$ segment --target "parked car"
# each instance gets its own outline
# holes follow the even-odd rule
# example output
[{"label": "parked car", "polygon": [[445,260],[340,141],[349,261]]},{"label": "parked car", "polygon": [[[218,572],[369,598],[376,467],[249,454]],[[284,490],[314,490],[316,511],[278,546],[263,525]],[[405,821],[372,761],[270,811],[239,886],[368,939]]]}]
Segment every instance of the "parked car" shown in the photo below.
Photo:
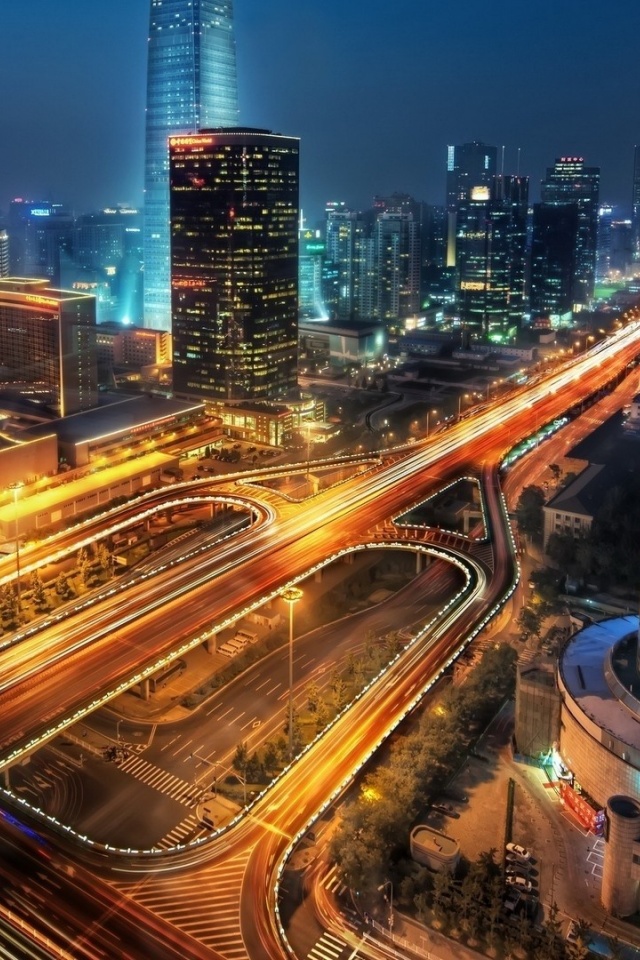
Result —
[{"label": "parked car", "polygon": [[437,811],[447,816],[455,819],[459,818],[459,813],[449,804],[441,802],[437,802],[432,804],[432,808]]},{"label": "parked car", "polygon": [[525,864],[509,863],[506,868],[506,876],[522,876],[526,878],[528,877],[528,870]]},{"label": "parked car", "polygon": [[506,878],[506,884],[522,891],[531,892],[532,888],[532,884],[531,881],[521,876],[510,876]]},{"label": "parked car", "polygon": [[523,860],[530,861],[532,856],[531,852],[521,845],[514,843],[506,843],[506,849],[507,853],[510,853],[515,855]]},{"label": "parked car", "polygon": [[521,872],[527,874],[531,871],[532,867],[531,862],[519,857],[514,854],[507,854],[506,858],[507,866],[512,866]]}]

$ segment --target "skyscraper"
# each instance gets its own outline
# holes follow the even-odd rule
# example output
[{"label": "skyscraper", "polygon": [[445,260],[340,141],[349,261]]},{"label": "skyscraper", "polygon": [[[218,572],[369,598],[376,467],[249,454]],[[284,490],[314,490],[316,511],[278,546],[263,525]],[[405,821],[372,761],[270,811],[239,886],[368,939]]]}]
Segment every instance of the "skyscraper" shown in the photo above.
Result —
[{"label": "skyscraper", "polygon": [[480,186],[489,186],[496,172],[497,150],[496,146],[489,146],[478,140],[456,146],[448,146],[446,184],[448,225],[446,266],[451,267],[456,266],[456,253],[457,213],[460,203],[469,199],[472,188]]},{"label": "skyscraper", "polygon": [[632,213],[633,235],[633,247],[634,259],[640,259],[640,145],[636,145],[634,151],[633,181],[632,190]]},{"label": "skyscraper", "polygon": [[512,334],[522,323],[525,306],[525,259],[528,194],[528,177],[500,176],[492,179],[490,186],[477,186],[472,189],[469,199],[461,202],[457,213],[458,227],[456,242],[457,249],[458,305],[461,318],[464,325],[484,334],[498,338]]},{"label": "skyscraper", "polygon": [[547,168],[547,175],[541,186],[541,199],[546,204],[575,204],[578,212],[578,231],[576,240],[575,267],[574,306],[586,306],[593,297],[596,261],[600,170],[594,167],[586,167],[582,157],[563,157],[556,160],[553,168]]},{"label": "skyscraper", "polygon": [[171,261],[174,392],[180,396],[222,402],[229,401],[284,398],[297,387],[299,140],[256,129],[229,128],[170,138],[171,190]]},{"label": "skyscraper", "polygon": [[0,280],[0,342],[2,346],[2,362],[16,391],[32,398],[39,395],[44,400],[49,393],[51,405],[61,417],[91,409],[98,404],[96,336],[96,306],[94,297],[72,291],[62,291],[51,288],[46,280],[9,278]]},{"label": "skyscraper", "polygon": [[538,203],[534,205],[533,214],[530,291],[531,316],[556,317],[570,314],[575,302],[577,235],[579,230],[577,204]]},{"label": "skyscraper", "polygon": [[170,300],[169,158],[168,135],[192,132],[205,128],[236,125],[238,117],[235,45],[233,29],[233,0],[151,0],[148,55],[146,127],[144,254],[144,325],[167,330],[171,329]]}]

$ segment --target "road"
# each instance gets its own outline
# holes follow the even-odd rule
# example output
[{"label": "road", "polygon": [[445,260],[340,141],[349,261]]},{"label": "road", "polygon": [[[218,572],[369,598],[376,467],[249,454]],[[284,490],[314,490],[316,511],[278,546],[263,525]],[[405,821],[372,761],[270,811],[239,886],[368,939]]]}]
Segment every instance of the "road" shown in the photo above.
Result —
[{"label": "road", "polygon": [[[5,747],[34,734],[45,702],[56,717],[82,702],[83,684],[89,674],[98,686],[106,687],[142,660],[175,643],[175,628],[162,620],[178,618],[196,630],[237,610],[250,597],[282,587],[294,573],[301,573],[339,547],[360,541],[372,527],[406,508],[449,477],[457,476],[469,463],[493,463],[515,439],[550,419],[630,361],[638,349],[638,329],[634,328],[608,346],[576,360],[570,368],[540,380],[513,399],[486,409],[380,468],[321,496],[274,523],[269,530],[259,531],[246,556],[238,555],[236,545],[203,566],[203,575],[216,584],[213,598],[208,581],[191,591],[187,608],[182,597],[169,597],[161,617],[154,609],[115,631],[110,643],[86,645],[50,666],[44,657],[37,691],[29,681],[19,682],[2,696],[0,715]],[[506,591],[514,576],[510,539],[502,515],[496,476],[486,467],[484,485],[494,542],[494,572],[484,590],[444,620],[436,638],[426,645],[417,644],[391,668],[386,678],[370,691],[281,780],[234,833],[233,855],[248,854],[239,900],[241,932],[247,956],[261,960],[283,956],[276,922],[274,876],[291,840],[333,793],[341,789],[392,727],[404,716],[434,674],[438,673],[462,637]],[[182,865],[213,860],[204,870],[216,870],[216,845],[183,855]],[[138,869],[146,873],[149,864],[141,862]],[[137,868],[134,857],[128,869]]]},{"label": "road", "polygon": [[518,438],[553,418],[570,403],[577,403],[589,387],[591,391],[632,360],[638,349],[640,329],[633,325],[564,369],[538,381],[512,399],[488,405],[450,430],[414,447],[381,467],[322,493],[310,503],[290,504],[273,524],[256,532],[249,544],[242,535],[224,551],[201,560],[188,571],[188,583],[177,584],[181,576],[173,574],[170,586],[159,577],[131,589],[117,605],[118,618],[106,607],[107,626],[98,631],[95,610],[72,627],[53,628],[38,635],[33,645],[0,653],[0,674],[4,678],[0,702],[0,748],[7,759],[12,747],[38,744],[64,725],[118,693],[131,679],[141,675],[140,665],[151,665],[174,650],[182,637],[193,636],[230,617],[254,598],[280,590],[289,580],[343,547],[361,541],[372,527],[408,507],[451,476],[455,477],[471,461],[493,460]]}]

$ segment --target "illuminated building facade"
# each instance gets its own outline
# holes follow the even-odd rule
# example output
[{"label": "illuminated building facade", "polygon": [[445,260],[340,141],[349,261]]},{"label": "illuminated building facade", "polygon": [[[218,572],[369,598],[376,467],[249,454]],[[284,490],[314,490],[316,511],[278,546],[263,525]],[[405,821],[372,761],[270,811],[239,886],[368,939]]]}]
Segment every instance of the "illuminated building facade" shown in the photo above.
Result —
[{"label": "illuminated building facade", "polygon": [[597,243],[600,169],[595,167],[586,167],[582,157],[563,157],[556,160],[553,168],[547,168],[547,175],[541,186],[541,199],[543,203],[557,205],[574,204],[577,210],[578,224],[575,248],[575,270],[574,303],[576,307],[585,307],[593,297],[595,276]]},{"label": "illuminated building facade", "polygon": [[323,268],[325,260],[325,242],[319,231],[301,227],[299,234],[299,316],[307,318],[316,318],[325,316],[326,312],[323,293]]},{"label": "illuminated building facade", "polygon": [[229,128],[170,138],[171,192],[171,264],[173,355],[173,382],[175,395],[213,401],[230,401],[285,398],[297,388],[299,140],[260,130]]},{"label": "illuminated building facade", "polygon": [[232,0],[151,0],[148,54],[146,128],[144,250],[144,323],[149,327],[170,330],[170,257],[168,136],[211,127],[236,125],[238,116],[236,66]]},{"label": "illuminated building facade", "polygon": [[447,244],[446,265],[453,268],[456,264],[457,215],[460,204],[469,199],[472,187],[488,186],[492,181],[496,173],[497,150],[496,146],[488,146],[479,140],[455,146],[448,146],[446,187],[447,203]]},{"label": "illuminated building facade", "polygon": [[96,346],[95,297],[53,289],[44,281],[11,278],[0,280],[0,342],[2,346],[2,364],[5,375],[17,386],[22,384],[22,392],[28,393],[30,385],[50,392],[52,404],[61,417],[96,407],[98,400]]},{"label": "illuminated building facade", "polygon": [[525,308],[525,268],[528,195],[528,178],[509,176],[494,177],[489,184],[473,187],[467,200],[460,201],[457,212],[456,263],[459,314],[463,325],[485,335],[499,337],[511,334],[522,324]]},{"label": "illuminated building facade", "polygon": [[375,315],[388,331],[392,331],[397,328],[400,320],[417,315],[420,305],[420,245],[419,226],[411,212],[386,211],[377,215],[375,227],[375,243],[377,302]]}]

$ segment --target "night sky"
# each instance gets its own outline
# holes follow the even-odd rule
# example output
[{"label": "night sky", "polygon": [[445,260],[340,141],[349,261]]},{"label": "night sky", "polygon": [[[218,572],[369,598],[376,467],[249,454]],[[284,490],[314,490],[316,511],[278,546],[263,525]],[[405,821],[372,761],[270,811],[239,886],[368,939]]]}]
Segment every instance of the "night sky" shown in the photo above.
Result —
[{"label": "night sky", "polygon": [[[630,204],[633,145],[640,140],[640,66],[637,50],[640,22],[639,0],[485,0],[392,0],[235,0],[241,123],[302,137],[302,203],[312,218],[320,215],[326,199],[342,199],[357,207],[369,206],[372,195],[400,190],[436,204],[444,201],[446,145],[476,139],[506,147],[505,172],[515,172],[517,147],[521,148],[520,172],[532,178],[532,199],[537,199],[539,180],[557,155],[580,155],[602,169],[601,200],[617,203],[625,214]],[[0,0],[0,210],[15,196],[65,201],[79,213],[117,202],[142,203],[144,108],[148,0]]]}]

